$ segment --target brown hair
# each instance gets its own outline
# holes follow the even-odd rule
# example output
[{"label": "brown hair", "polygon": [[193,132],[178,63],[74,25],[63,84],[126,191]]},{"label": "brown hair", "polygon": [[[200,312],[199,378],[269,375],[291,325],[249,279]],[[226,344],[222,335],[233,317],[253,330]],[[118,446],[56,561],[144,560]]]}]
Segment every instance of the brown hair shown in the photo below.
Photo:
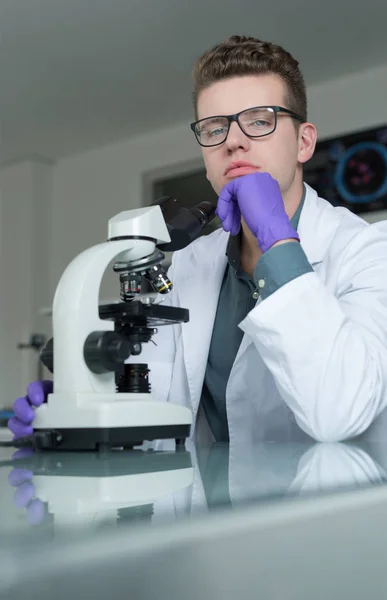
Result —
[{"label": "brown hair", "polygon": [[217,81],[236,76],[248,75],[275,74],[281,77],[287,86],[287,107],[306,121],[307,117],[307,105],[306,88],[303,76],[300,70],[298,61],[288,52],[280,46],[251,37],[234,35],[206,52],[197,61],[194,68],[194,87],[193,98],[196,115],[198,97],[201,91]]}]

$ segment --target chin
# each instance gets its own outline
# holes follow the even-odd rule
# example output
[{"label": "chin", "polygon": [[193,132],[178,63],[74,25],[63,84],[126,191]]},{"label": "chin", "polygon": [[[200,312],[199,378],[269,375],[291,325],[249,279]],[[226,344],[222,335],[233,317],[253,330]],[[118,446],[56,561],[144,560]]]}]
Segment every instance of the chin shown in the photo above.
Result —
[{"label": "chin", "polygon": [[210,182],[212,188],[217,195],[218,197],[220,194],[220,193],[224,186],[226,182],[222,183],[216,182],[218,183],[213,182],[215,183]]}]

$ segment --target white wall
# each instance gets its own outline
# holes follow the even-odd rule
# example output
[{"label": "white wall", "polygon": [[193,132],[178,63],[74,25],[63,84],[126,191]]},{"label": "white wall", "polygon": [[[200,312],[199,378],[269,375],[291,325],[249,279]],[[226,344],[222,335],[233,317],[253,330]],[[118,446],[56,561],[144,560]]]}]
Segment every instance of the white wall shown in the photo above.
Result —
[{"label": "white wall", "polygon": [[32,332],[50,333],[50,321],[39,316],[39,306],[51,301],[49,271],[49,259],[51,246],[52,166],[44,162],[29,160],[4,167],[0,170],[0,206],[1,210],[0,231],[1,322],[0,366],[0,406],[9,406],[11,400],[22,393],[28,382],[37,377],[37,358],[32,350],[21,350],[17,348],[18,343],[27,343]]},{"label": "white wall", "polygon": [[328,137],[343,133],[387,123],[387,65],[310,87],[308,92],[310,113],[310,118],[317,126],[320,137]]}]

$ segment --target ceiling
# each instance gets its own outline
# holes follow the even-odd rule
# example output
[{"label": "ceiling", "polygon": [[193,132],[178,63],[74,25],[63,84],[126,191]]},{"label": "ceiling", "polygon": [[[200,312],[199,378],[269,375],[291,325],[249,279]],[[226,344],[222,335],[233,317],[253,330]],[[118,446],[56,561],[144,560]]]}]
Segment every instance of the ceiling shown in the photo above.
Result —
[{"label": "ceiling", "polygon": [[271,2],[255,0],[189,0],[0,0],[0,103],[1,161],[14,160],[33,154],[55,159],[178,122],[191,119],[191,72],[193,62],[204,50],[234,33],[251,35],[282,44],[300,60],[306,79],[309,84],[387,62],[387,4],[386,0],[324,0],[278,0]]}]

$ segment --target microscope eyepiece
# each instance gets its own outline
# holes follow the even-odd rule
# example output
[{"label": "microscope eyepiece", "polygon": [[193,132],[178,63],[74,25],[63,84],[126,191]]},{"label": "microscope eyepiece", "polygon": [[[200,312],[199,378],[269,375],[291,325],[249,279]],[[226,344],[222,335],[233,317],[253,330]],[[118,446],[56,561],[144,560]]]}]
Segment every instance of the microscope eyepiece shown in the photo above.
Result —
[{"label": "microscope eyepiece", "polygon": [[184,248],[199,237],[204,229],[216,216],[215,207],[209,202],[205,201],[191,208],[188,208],[180,205],[176,198],[165,196],[156,200],[154,204],[160,206],[166,223],[171,240],[171,242],[167,243],[158,244],[158,248],[163,251],[176,251]]}]

